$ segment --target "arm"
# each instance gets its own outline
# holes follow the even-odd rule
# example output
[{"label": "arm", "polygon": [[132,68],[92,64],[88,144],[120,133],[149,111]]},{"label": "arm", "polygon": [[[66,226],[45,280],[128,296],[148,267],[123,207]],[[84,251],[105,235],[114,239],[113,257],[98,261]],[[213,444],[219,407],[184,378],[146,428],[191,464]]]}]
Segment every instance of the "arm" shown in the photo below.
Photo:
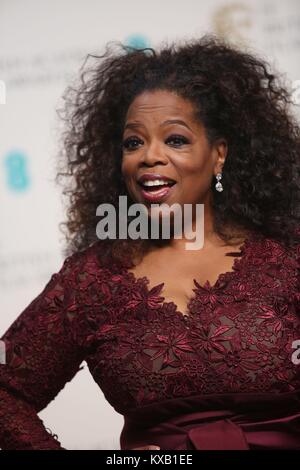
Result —
[{"label": "arm", "polygon": [[77,308],[76,291],[71,281],[74,271],[72,260],[78,256],[73,255],[66,259],[58,273],[53,274],[43,291],[31,302],[12,324],[2,337],[6,351],[6,364],[0,364],[0,448],[4,450],[48,450],[52,449],[63,450],[58,440],[47,431],[37,414],[48,405],[65,385],[77,373],[84,358],[81,349],[72,338],[71,321]]}]

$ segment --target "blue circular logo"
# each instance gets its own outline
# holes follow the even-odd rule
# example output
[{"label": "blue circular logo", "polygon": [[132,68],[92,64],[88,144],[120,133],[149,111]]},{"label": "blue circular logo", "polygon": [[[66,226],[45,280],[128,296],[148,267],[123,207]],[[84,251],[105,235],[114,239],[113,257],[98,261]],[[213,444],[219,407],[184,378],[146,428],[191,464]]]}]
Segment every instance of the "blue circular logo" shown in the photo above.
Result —
[{"label": "blue circular logo", "polygon": [[30,181],[27,164],[28,164],[28,159],[26,154],[22,151],[17,150],[13,150],[6,155],[4,159],[4,163],[6,178],[7,185],[10,190],[17,192],[19,192],[27,190],[30,184]]},{"label": "blue circular logo", "polygon": [[127,46],[130,48],[139,49],[143,49],[149,47],[150,47],[150,40],[149,42],[145,35],[139,34],[132,34],[126,38],[124,42],[126,46]]}]

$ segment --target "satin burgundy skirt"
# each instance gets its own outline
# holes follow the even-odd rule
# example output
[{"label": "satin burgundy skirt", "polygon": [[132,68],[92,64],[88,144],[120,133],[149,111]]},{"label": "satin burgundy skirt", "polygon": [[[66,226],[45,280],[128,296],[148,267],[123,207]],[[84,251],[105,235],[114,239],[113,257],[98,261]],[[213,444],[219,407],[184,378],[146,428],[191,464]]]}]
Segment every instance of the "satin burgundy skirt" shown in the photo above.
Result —
[{"label": "satin burgundy skirt", "polygon": [[198,396],[173,399],[134,409],[124,415],[124,426],[121,433],[120,440],[121,451],[152,444],[160,446],[161,450],[210,450],[295,449],[300,450],[300,390],[279,394],[241,394]]}]

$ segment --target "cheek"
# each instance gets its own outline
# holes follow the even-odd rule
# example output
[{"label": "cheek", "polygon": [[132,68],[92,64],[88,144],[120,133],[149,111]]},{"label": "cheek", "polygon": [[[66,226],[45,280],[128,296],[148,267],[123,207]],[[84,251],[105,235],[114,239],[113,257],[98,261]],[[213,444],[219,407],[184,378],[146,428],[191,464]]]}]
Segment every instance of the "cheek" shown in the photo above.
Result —
[{"label": "cheek", "polygon": [[129,155],[127,154],[122,157],[121,165],[121,169],[122,173],[129,175],[131,175],[135,173],[136,172],[139,160],[138,156],[136,154],[134,155]]},{"label": "cheek", "polygon": [[133,170],[131,162],[126,158],[123,158],[121,165],[121,171],[123,176],[126,177],[130,176],[131,173],[132,175]]},{"label": "cheek", "polygon": [[196,162],[190,163],[181,167],[178,171],[180,175],[180,185],[178,189],[181,189],[182,195],[190,201],[194,201],[203,195],[209,190],[211,185],[212,171],[211,164],[209,159],[200,159],[198,158]]},{"label": "cheek", "polygon": [[191,160],[184,165],[180,166],[177,171],[181,177],[181,181],[188,184],[192,181],[197,180],[202,180],[210,176],[211,170],[209,163],[203,159],[194,159],[194,161]]},{"label": "cheek", "polygon": [[122,159],[121,167],[121,171],[124,182],[128,192],[131,194],[134,192],[135,178],[134,179],[136,172],[135,165],[132,164],[134,163],[127,158]]}]

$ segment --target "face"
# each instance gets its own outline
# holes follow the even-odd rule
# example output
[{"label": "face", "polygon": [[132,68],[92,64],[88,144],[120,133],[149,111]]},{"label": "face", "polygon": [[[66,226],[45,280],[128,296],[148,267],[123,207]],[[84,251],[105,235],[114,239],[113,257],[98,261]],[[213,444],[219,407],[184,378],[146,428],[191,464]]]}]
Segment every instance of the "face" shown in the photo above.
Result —
[{"label": "face", "polygon": [[[208,142],[204,126],[194,116],[194,111],[192,103],[172,92],[159,90],[143,92],[134,99],[127,112],[123,133],[122,156],[122,173],[129,194],[134,201],[148,206],[152,203],[165,203],[169,205],[174,203],[187,204],[207,203],[211,194],[210,188],[212,179],[217,173],[222,171],[227,149],[226,142],[223,138],[211,146]],[[167,181],[162,181],[162,178],[168,178],[171,182],[166,186]],[[149,183],[153,175],[157,181]],[[144,177],[143,186],[139,180]]]}]

